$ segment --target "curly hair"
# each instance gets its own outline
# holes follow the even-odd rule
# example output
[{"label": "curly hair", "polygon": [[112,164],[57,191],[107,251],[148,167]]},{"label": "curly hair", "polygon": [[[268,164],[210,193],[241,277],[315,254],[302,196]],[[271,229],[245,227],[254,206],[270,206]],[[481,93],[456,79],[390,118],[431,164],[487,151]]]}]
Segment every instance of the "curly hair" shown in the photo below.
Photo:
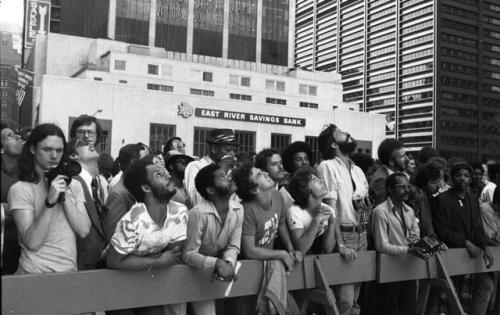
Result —
[{"label": "curly hair", "polygon": [[195,178],[195,187],[198,192],[204,199],[209,200],[209,196],[206,190],[209,187],[214,187],[215,183],[214,178],[214,174],[217,170],[221,168],[218,164],[209,164],[201,169],[197,174]]},{"label": "curly hair", "polygon": [[235,169],[232,174],[233,181],[234,181],[237,187],[236,193],[242,201],[247,202],[252,200],[256,197],[252,192],[258,185],[251,179],[253,166],[251,163],[245,163]]},{"label": "curly hair", "polygon": [[267,172],[267,165],[269,158],[270,158],[275,154],[280,154],[275,149],[269,148],[267,148],[262,150],[256,155],[255,160],[255,167]]},{"label": "curly hair", "polygon": [[291,178],[287,189],[293,199],[295,204],[303,209],[307,207],[311,193],[309,185],[310,180],[314,174],[314,170],[310,167],[303,167],[296,171]]},{"label": "curly hair", "polygon": [[330,146],[335,142],[335,140],[333,134],[336,129],[338,129],[337,125],[331,124],[321,132],[318,137],[318,146],[322,156],[325,160],[333,159],[336,155],[335,153],[335,149]]},{"label": "curly hair", "polygon": [[403,148],[403,144],[401,141],[394,139],[384,139],[378,148],[378,157],[381,163],[385,165],[389,165],[389,161],[393,159],[394,151],[398,150],[402,148]]},{"label": "curly hair", "polygon": [[284,149],[282,153],[283,167],[288,173],[293,173],[294,169],[293,164],[294,155],[300,152],[304,152],[308,156],[311,166],[313,163],[313,156],[312,151],[309,145],[302,141],[297,141],[290,144]]},{"label": "curly hair", "polygon": [[145,197],[145,193],[142,188],[142,184],[143,185],[149,184],[147,168],[148,165],[153,165],[152,159],[141,159],[133,162],[130,166],[125,172],[123,176],[123,183],[125,187],[132,195],[138,202],[144,202]]}]

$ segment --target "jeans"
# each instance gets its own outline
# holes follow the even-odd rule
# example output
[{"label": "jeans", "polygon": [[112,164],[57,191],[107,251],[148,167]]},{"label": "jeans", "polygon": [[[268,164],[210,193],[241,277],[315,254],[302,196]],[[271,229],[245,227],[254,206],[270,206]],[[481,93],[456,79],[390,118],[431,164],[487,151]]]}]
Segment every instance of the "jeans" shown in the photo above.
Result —
[{"label": "jeans", "polygon": [[[345,284],[334,287],[334,291],[337,299],[337,307],[341,315],[356,315],[360,313],[360,308],[357,302],[358,300],[361,284],[362,283],[355,283],[351,284]],[[345,247],[353,249],[357,251],[363,251],[367,249],[367,236],[366,231],[361,233],[355,232],[341,232],[341,236]]]},{"label": "jeans", "polygon": [[[474,275],[472,297],[471,314],[478,315],[483,315],[487,313],[488,306],[490,298],[494,289],[494,284],[492,275],[488,273],[480,273]],[[460,290],[462,286],[463,277],[459,276],[457,277],[452,277],[456,290]]]},{"label": "jeans", "polygon": [[414,280],[399,282],[381,284],[381,309],[378,314],[391,315],[412,315],[416,314],[417,290],[417,281]]}]

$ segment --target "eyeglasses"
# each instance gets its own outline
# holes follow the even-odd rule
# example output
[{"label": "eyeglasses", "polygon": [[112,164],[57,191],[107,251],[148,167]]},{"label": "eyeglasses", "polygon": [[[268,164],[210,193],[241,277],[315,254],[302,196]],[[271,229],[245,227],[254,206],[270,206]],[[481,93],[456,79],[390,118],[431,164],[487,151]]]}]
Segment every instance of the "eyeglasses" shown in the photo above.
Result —
[{"label": "eyeglasses", "polygon": [[394,185],[394,188],[402,190],[410,190],[410,185],[398,184],[399,185]]},{"label": "eyeglasses", "polygon": [[96,131],[92,130],[78,129],[80,130],[76,130],[76,135],[80,137],[85,136],[87,136],[92,137],[97,135]]},{"label": "eyeglasses", "polygon": [[183,143],[178,142],[180,143],[173,143],[172,146],[180,148],[184,148],[185,146],[185,144]]}]

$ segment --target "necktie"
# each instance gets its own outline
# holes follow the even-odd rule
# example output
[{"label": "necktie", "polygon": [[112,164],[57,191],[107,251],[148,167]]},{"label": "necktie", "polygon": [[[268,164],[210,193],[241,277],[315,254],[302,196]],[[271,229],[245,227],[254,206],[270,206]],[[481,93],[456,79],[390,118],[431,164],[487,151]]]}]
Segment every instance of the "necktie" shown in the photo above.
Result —
[{"label": "necktie", "polygon": [[92,197],[102,225],[103,221],[102,214],[103,207],[102,202],[99,195],[100,189],[98,178],[94,176],[92,179],[91,183],[92,193]]}]

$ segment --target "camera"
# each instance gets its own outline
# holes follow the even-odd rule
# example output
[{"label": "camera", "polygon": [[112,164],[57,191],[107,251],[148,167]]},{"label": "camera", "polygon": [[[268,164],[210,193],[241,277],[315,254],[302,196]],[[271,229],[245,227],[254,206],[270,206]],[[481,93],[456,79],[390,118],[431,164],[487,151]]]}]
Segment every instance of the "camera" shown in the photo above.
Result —
[{"label": "camera", "polygon": [[431,254],[431,255],[437,252],[441,249],[442,244],[440,241],[433,237],[427,236],[425,236],[411,246],[420,248],[427,254]]},{"label": "camera", "polygon": [[[46,173],[46,177],[49,184],[50,185],[53,180],[59,175],[63,175],[66,176],[65,180],[67,185],[71,184],[72,177],[79,175],[82,169],[79,163],[71,160],[67,158],[63,157],[58,166],[51,169]],[[60,193],[59,201],[64,201],[64,193]]]}]

